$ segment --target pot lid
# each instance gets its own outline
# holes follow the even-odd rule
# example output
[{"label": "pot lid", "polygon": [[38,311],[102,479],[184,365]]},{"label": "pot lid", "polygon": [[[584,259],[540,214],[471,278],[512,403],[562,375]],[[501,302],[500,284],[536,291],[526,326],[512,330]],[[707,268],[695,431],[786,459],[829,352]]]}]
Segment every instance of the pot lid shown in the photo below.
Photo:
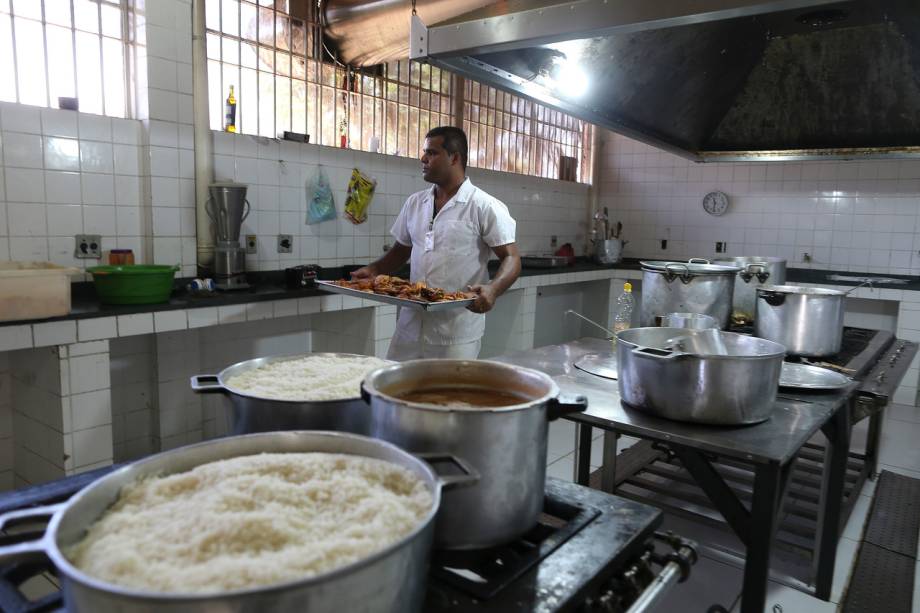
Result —
[{"label": "pot lid", "polygon": [[785,264],[787,260],[783,258],[768,256],[737,256],[739,257],[720,258],[712,260],[712,263],[718,265],[731,265],[746,266],[751,264],[762,263],[772,264],[777,263],[781,263]]},{"label": "pot lid", "polygon": [[790,285],[769,285],[756,288],[758,295],[765,293],[772,293],[795,294],[817,296],[845,296],[847,292],[839,290],[820,288],[806,287]]},{"label": "pot lid", "polygon": [[710,263],[706,260],[685,262],[677,261],[641,261],[640,263],[643,269],[656,272],[670,272],[676,274],[707,275],[730,274],[734,274],[742,270],[740,267],[732,265],[718,265]]}]

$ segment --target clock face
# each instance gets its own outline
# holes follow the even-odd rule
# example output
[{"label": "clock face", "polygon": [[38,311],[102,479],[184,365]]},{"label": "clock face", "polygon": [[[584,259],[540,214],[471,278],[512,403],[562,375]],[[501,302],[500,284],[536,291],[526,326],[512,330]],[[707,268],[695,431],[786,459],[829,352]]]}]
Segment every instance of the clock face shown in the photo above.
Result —
[{"label": "clock face", "polygon": [[725,213],[728,207],[728,196],[722,192],[717,191],[706,194],[703,199],[703,207],[706,212],[712,215],[719,216]]}]

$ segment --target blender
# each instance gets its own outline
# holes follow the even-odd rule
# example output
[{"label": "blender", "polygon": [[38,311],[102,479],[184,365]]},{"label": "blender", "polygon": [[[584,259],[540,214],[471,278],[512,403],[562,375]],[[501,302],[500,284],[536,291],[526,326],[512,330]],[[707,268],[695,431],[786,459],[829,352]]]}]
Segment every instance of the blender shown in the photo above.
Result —
[{"label": "blender", "polygon": [[229,290],[249,288],[245,273],[245,249],[240,246],[239,241],[241,225],[250,212],[250,205],[246,197],[248,186],[244,184],[227,182],[209,184],[209,198],[205,208],[212,222],[215,238],[214,278],[217,289]]}]

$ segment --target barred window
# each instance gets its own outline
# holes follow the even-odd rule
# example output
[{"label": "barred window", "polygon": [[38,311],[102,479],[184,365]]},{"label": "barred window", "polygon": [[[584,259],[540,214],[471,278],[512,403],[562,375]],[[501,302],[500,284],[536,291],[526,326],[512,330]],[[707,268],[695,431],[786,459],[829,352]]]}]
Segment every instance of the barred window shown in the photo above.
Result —
[{"label": "barred window", "polygon": [[0,0],[0,100],[54,108],[60,108],[59,97],[79,98],[79,111],[124,118],[127,112],[126,45],[128,26],[125,0]]},{"label": "barred window", "polygon": [[455,96],[464,96],[464,127],[470,138],[470,166],[558,179],[563,156],[577,159],[578,181],[590,181],[588,124],[562,113],[494,88],[466,80],[461,92],[456,89],[458,80],[448,72],[427,64],[405,60],[357,70],[334,61],[324,46],[321,28],[315,18],[313,3],[301,3],[310,8],[310,15],[291,15],[288,0],[206,0],[206,14],[210,125],[216,131],[224,128],[225,103],[232,85],[237,103],[236,128],[238,132],[276,138],[286,131],[309,134],[312,143],[412,157],[419,157],[425,134],[432,127],[454,123],[452,112]]}]

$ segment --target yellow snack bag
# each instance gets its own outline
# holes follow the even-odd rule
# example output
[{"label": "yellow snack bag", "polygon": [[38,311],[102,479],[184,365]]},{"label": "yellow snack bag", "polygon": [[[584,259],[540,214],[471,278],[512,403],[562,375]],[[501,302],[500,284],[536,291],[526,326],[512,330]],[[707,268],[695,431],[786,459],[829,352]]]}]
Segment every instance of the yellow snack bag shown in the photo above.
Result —
[{"label": "yellow snack bag", "polygon": [[345,214],[350,221],[355,224],[359,224],[367,221],[367,210],[372,200],[376,185],[376,180],[364,174],[355,167],[349,181],[345,209]]}]

